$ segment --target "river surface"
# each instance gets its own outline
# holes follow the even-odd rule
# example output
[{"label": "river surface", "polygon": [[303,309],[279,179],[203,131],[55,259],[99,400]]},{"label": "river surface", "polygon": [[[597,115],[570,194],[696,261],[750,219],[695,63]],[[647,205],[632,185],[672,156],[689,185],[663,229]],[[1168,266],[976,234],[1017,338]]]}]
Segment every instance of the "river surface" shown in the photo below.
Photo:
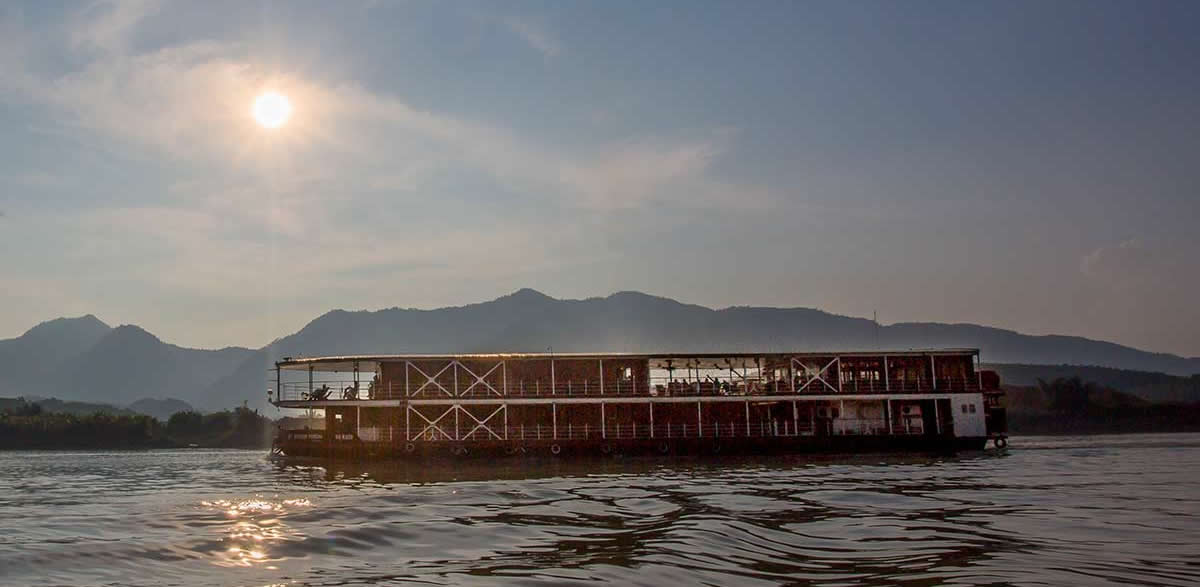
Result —
[{"label": "river surface", "polygon": [[611,460],[572,464],[524,461],[454,468],[383,466],[322,467],[270,463],[263,452],[199,450],[132,452],[0,452],[0,585],[354,585],[414,581],[437,584],[564,583],[580,582],[657,585],[881,584],[1200,585],[1200,434],[1014,438],[1006,452],[944,457],[889,457],[686,460]]}]

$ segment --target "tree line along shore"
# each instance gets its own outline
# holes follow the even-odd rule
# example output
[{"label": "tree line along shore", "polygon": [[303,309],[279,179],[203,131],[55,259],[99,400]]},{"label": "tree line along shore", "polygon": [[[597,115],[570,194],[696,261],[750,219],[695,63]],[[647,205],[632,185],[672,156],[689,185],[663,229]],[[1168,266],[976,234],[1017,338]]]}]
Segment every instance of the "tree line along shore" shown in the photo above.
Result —
[{"label": "tree line along shore", "polygon": [[1037,379],[1035,386],[1004,386],[1010,433],[1017,434],[1062,435],[1164,432],[1200,432],[1200,402],[1194,401],[1163,400],[1155,401],[1075,376],[1055,378],[1049,381]]},{"label": "tree line along shore", "polygon": [[100,410],[87,413],[74,413],[45,409],[42,403],[18,399],[5,401],[5,407],[0,410],[0,449],[137,449],[199,447],[222,448],[266,448],[270,446],[275,427],[272,420],[247,407],[204,414],[191,410],[178,412],[163,421],[149,415],[120,411]]}]

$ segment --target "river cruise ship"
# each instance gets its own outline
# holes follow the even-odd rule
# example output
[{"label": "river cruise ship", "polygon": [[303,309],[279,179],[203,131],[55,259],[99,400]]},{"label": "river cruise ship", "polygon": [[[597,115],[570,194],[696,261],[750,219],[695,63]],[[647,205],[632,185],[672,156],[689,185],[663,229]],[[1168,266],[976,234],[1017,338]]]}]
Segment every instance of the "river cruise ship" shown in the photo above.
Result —
[{"label": "river cruise ship", "polygon": [[1006,444],[1005,414],[997,374],[981,369],[977,348],[878,352],[588,354],[518,353],[435,355],[379,355],[285,358],[275,364],[269,401],[278,407],[304,409],[324,418],[307,427],[279,430],[273,451],[278,455],[364,459],[539,455],[549,457],[650,454],[683,455],[976,450]]}]

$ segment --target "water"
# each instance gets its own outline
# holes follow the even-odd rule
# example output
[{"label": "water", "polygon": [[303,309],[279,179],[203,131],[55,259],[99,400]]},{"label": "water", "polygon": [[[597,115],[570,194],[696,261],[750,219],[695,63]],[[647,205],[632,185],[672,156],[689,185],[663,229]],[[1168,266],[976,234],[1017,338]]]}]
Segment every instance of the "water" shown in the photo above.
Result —
[{"label": "water", "polygon": [[1200,434],[1014,439],[1007,454],[935,458],[780,459],[701,461],[601,461],[580,466],[547,463],[458,470],[368,466],[329,469],[272,464],[260,451],[0,452],[0,583],[7,585],[339,585],[415,581],[458,584],[608,582],[623,584],[771,584],[809,582],[833,585],[886,584],[1133,584],[1196,585],[1200,579]]}]

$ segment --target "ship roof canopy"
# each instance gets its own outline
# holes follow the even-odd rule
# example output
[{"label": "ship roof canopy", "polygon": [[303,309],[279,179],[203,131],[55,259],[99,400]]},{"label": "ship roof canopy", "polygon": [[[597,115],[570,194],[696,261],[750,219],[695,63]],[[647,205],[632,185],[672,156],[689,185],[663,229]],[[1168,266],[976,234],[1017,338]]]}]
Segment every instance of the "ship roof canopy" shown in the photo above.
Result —
[{"label": "ship roof canopy", "polygon": [[975,348],[940,348],[934,349],[879,350],[865,351],[747,352],[700,352],[696,353],[678,352],[648,353],[556,353],[546,352],[522,353],[399,354],[380,354],[286,357],[275,363],[277,368],[287,370],[314,370],[336,372],[348,372],[362,368],[363,364],[414,361],[482,361],[554,359],[559,360],[648,360],[653,368],[681,367],[702,364],[717,364],[740,365],[757,360],[765,360],[769,362],[837,357],[842,358],[861,358],[947,356],[976,356],[980,351]]}]

